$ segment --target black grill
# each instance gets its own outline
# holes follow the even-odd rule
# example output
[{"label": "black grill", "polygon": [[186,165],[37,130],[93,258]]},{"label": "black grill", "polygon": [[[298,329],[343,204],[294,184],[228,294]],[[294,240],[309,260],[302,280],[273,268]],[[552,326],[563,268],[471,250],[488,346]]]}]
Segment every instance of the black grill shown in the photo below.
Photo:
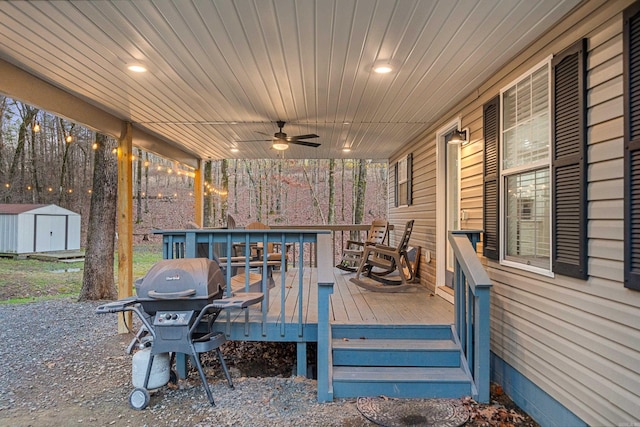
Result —
[{"label": "black grill", "polygon": [[213,330],[214,323],[221,310],[231,308],[244,309],[263,300],[263,293],[239,293],[229,298],[222,298],[225,287],[224,276],[216,263],[206,258],[190,258],[159,261],[153,266],[143,278],[136,281],[136,297],[130,297],[99,306],[96,313],[111,313],[133,311],[142,320],[143,326],[134,340],[142,345],[151,346],[151,351],[143,388],[134,388],[129,397],[129,403],[135,409],[143,409],[148,405],[150,397],[147,389],[154,356],[161,353],[171,353],[170,364],[174,365],[177,353],[191,355],[201,378],[206,393],[210,403],[215,404],[200,362],[199,353],[216,350],[219,359],[230,387],[234,387],[219,347],[226,339],[224,333]]}]

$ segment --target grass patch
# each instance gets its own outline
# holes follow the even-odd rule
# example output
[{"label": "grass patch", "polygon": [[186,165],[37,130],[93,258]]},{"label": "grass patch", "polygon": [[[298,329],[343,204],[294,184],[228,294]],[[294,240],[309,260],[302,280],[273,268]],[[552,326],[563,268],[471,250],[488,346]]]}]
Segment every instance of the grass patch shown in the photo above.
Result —
[{"label": "grass patch", "polygon": [[[84,269],[84,262],[69,263],[33,260],[21,260],[0,258],[0,302],[20,303],[37,301],[43,299],[66,297],[77,297],[81,289]],[[162,258],[161,245],[153,244],[134,246],[133,255],[133,273],[134,279],[145,275],[151,266]],[[114,268],[115,278],[113,282],[117,281],[117,255],[114,255]]]}]

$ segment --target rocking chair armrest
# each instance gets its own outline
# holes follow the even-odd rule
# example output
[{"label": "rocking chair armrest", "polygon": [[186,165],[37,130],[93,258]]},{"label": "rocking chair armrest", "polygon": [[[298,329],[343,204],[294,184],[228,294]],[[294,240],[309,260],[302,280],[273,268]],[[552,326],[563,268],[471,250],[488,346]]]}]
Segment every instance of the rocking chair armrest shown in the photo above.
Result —
[{"label": "rocking chair armrest", "polygon": [[359,246],[363,246],[367,243],[358,241],[351,240],[347,240],[346,242],[346,246],[348,247],[351,245]]},{"label": "rocking chair armrest", "polygon": [[372,252],[377,252],[382,253],[386,255],[393,255],[397,253],[397,249],[398,248],[380,244],[376,244],[372,249]]}]

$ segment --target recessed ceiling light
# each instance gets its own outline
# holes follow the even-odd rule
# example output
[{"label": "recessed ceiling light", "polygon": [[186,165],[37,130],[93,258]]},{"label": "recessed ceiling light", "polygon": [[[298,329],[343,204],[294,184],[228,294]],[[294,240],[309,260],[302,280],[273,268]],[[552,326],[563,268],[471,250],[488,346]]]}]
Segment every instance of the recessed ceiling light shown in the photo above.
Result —
[{"label": "recessed ceiling light", "polygon": [[352,150],[348,147],[345,147],[341,150],[344,152],[349,152]]},{"label": "recessed ceiling light", "polygon": [[383,74],[389,73],[394,70],[390,64],[379,64],[375,66],[374,67],[373,69],[375,73]]},{"label": "recessed ceiling light", "polygon": [[146,67],[142,66],[144,65],[136,64],[131,64],[127,66],[127,69],[133,72],[139,73],[143,73],[147,71]]},{"label": "recessed ceiling light", "polygon": [[235,147],[231,148],[230,151],[234,153],[239,152],[239,149]]}]

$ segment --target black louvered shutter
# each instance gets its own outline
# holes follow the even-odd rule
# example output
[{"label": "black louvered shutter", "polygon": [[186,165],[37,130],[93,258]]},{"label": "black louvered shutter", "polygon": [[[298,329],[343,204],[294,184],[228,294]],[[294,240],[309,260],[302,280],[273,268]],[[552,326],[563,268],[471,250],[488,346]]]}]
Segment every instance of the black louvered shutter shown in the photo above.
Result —
[{"label": "black louvered shutter", "polygon": [[398,162],[396,162],[393,167],[394,171],[393,170],[394,178],[394,189],[395,187],[394,196],[394,207],[398,207],[399,205],[399,193],[398,172]]},{"label": "black louvered shutter", "polygon": [[408,206],[412,205],[413,172],[412,169],[413,156],[411,152],[407,157],[407,199],[406,203]]},{"label": "black louvered shutter", "polygon": [[552,232],[553,240],[552,270],[556,273],[582,279],[587,279],[587,198],[586,189],[587,185],[586,172],[587,165],[586,120],[586,39],[582,39],[552,59],[552,170],[553,196]]},{"label": "black louvered shutter", "polygon": [[500,99],[498,95],[483,106],[484,157],[483,168],[483,226],[484,234],[483,255],[488,258],[498,260],[499,256],[499,159],[500,108],[499,105]]},{"label": "black louvered shutter", "polygon": [[636,3],[624,11],[624,117],[625,121],[624,144],[624,256],[625,265],[624,284],[627,288],[640,290],[640,3]]}]

